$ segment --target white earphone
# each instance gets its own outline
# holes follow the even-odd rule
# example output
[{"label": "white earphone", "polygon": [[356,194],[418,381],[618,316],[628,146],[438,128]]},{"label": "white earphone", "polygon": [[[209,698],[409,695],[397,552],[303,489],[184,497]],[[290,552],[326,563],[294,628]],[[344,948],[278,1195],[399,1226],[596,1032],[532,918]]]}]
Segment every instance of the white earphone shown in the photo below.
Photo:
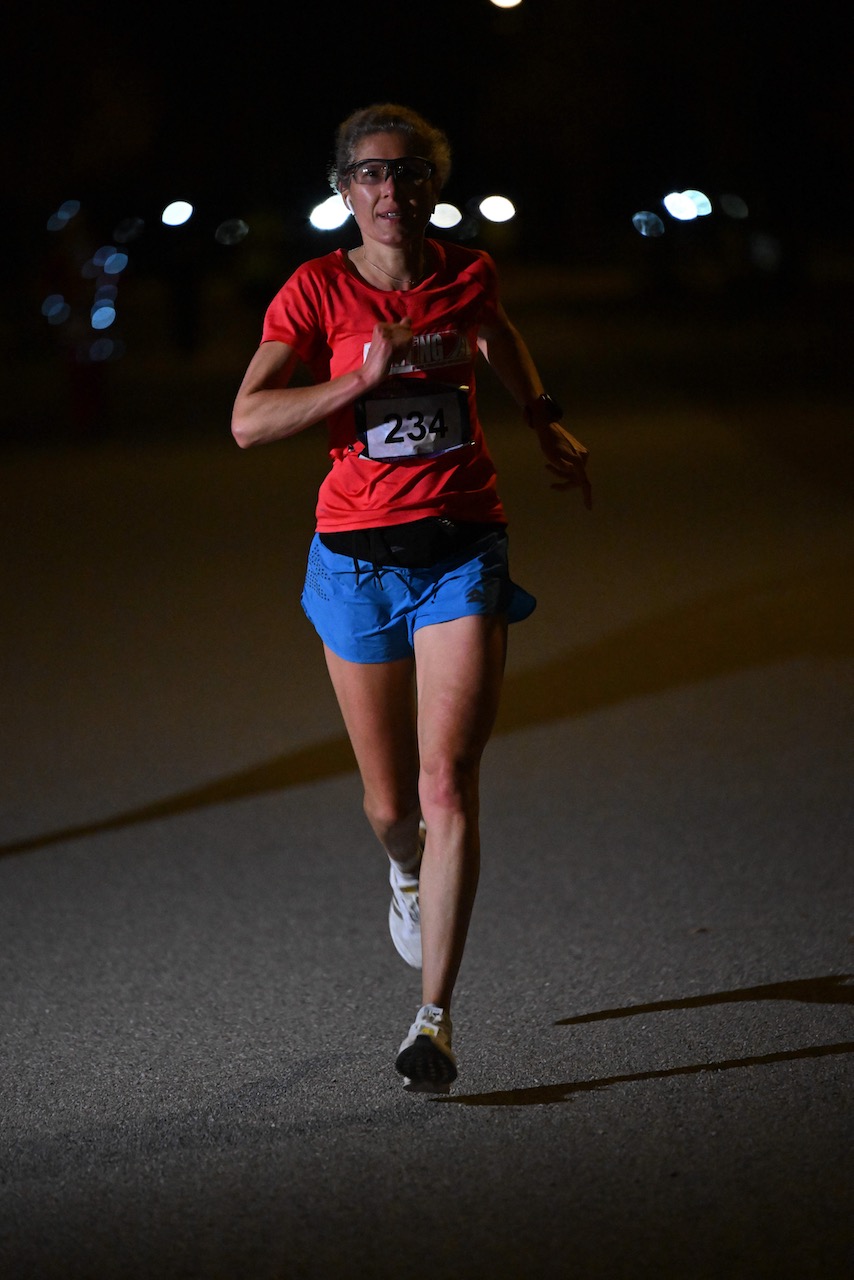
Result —
[{"label": "white earphone", "polygon": [[351,200],[348,194],[347,196],[344,197],[344,202],[347,209],[353,214],[353,208]]}]

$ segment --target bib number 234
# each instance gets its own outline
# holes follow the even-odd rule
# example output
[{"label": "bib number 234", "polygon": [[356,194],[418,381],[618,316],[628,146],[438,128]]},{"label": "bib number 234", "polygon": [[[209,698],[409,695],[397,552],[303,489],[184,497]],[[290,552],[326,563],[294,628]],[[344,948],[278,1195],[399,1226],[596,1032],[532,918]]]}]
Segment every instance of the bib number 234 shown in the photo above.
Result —
[{"label": "bib number 234", "polygon": [[468,444],[472,440],[468,408],[467,388],[420,379],[402,379],[393,379],[356,403],[357,426],[359,437],[365,445],[364,454],[375,461],[434,455]]}]

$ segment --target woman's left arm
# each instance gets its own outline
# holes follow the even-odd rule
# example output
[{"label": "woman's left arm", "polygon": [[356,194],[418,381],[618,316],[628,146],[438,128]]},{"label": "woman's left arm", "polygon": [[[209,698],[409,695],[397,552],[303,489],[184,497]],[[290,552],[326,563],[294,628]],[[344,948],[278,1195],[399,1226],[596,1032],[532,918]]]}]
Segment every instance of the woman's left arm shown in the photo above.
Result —
[{"label": "woman's left arm", "polygon": [[551,486],[558,489],[580,487],[586,508],[592,506],[591,487],[586,471],[588,450],[559,423],[560,411],[546,394],[534,361],[520,332],[510,321],[503,308],[499,305],[494,322],[479,329],[478,347],[500,380],[522,410],[527,425],[535,431],[548,468],[560,478]]}]

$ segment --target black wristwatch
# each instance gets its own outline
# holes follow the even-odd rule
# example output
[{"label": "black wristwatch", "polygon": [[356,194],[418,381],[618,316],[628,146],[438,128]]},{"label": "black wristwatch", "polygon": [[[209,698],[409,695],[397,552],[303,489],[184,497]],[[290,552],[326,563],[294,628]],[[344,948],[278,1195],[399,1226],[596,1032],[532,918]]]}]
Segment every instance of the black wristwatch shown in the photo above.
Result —
[{"label": "black wristwatch", "polygon": [[548,393],[542,393],[527,405],[524,410],[524,415],[529,426],[534,426],[534,414],[538,411],[543,411],[543,416],[537,415],[541,421],[560,421],[563,416],[563,409]]}]

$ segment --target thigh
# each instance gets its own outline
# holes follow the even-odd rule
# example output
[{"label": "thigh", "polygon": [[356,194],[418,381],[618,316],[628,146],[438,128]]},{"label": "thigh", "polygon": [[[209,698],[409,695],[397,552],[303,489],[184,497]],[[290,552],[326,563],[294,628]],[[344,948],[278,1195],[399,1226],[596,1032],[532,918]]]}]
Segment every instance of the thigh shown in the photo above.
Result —
[{"label": "thigh", "polygon": [[428,768],[437,759],[473,764],[478,762],[494,726],[498,708],[506,658],[507,618],[502,614],[464,616],[451,621],[421,627],[415,634],[416,669],[418,708],[418,738],[422,765]]},{"label": "thigh", "polygon": [[342,658],[324,645],[327,666],[359,769],[366,793],[377,801],[405,810],[414,806],[417,801],[418,756],[415,723],[414,661],[410,658],[382,663],[355,663]]}]

